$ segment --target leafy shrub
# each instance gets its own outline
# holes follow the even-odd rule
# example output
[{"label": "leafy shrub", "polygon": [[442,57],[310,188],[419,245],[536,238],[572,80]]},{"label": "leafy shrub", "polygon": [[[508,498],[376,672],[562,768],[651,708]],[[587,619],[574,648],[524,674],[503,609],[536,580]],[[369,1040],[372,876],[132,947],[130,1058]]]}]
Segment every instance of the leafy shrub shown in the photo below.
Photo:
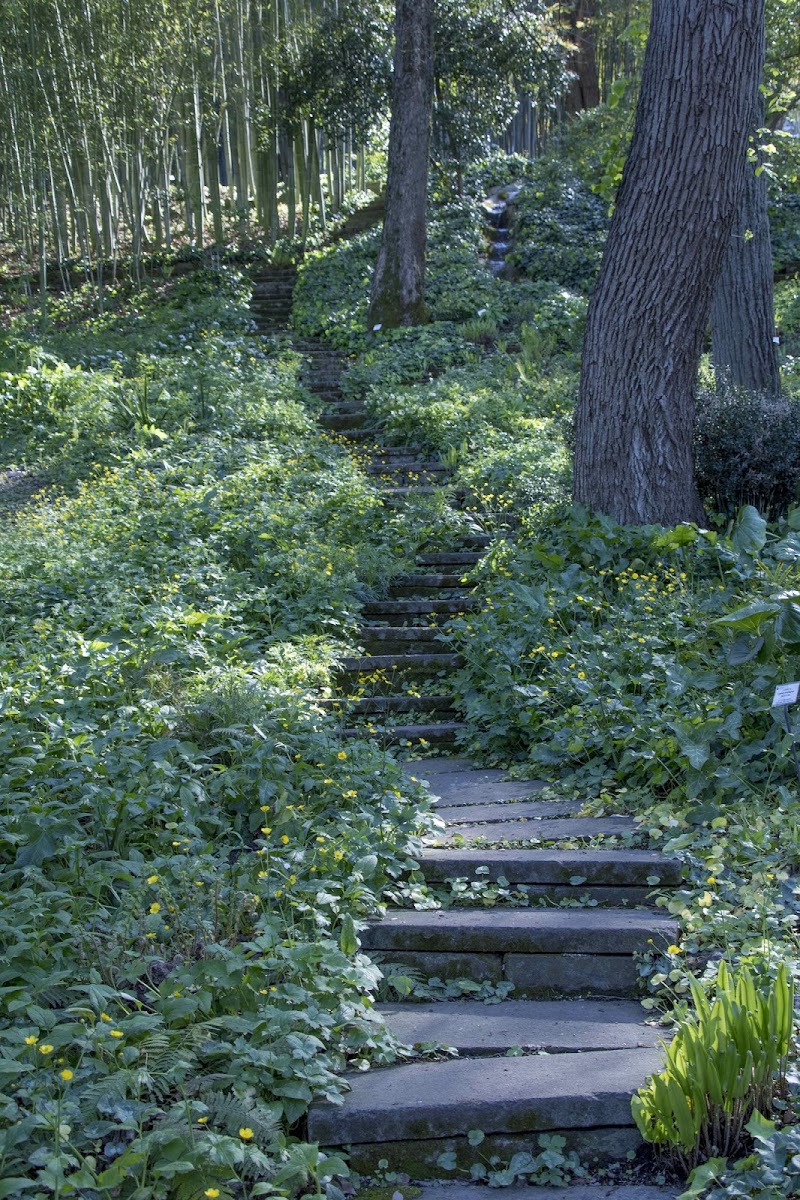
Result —
[{"label": "leafy shrub", "polygon": [[792,1125],[778,1128],[758,1112],[754,1112],[745,1129],[754,1142],[754,1152],[737,1162],[729,1164],[726,1158],[714,1158],[696,1168],[692,1173],[680,1200],[697,1200],[702,1195],[707,1200],[740,1200],[743,1196],[753,1200],[778,1200],[782,1197],[795,1197],[800,1191],[800,1126]]},{"label": "leafy shrub", "polygon": [[800,476],[800,401],[790,397],[770,397],[732,389],[716,392],[706,389],[698,397],[695,436],[695,458],[697,482],[702,495],[716,511],[732,515],[744,504],[750,504],[775,516],[785,511],[797,497],[797,487]]},{"label": "leafy shrub", "polygon": [[740,1147],[744,1129],[754,1110],[770,1114],[776,1089],[785,1091],[785,1076],[793,1029],[794,985],[785,964],[781,964],[775,979],[760,986],[746,966],[731,972],[724,960],[719,963],[713,1004],[708,1000],[699,982],[690,981],[695,1011],[679,1028],[665,1050],[666,1065],[632,1100],[632,1111],[640,1132],[647,1141],[671,1149],[684,1169],[696,1166],[700,1156],[728,1155]]},{"label": "leafy shrub", "polygon": [[516,273],[527,279],[552,281],[564,286],[586,291],[593,285],[600,263],[608,222],[602,202],[588,191],[573,174],[554,162],[543,160],[538,166],[535,178],[520,194],[515,203],[514,245],[506,261]]}]

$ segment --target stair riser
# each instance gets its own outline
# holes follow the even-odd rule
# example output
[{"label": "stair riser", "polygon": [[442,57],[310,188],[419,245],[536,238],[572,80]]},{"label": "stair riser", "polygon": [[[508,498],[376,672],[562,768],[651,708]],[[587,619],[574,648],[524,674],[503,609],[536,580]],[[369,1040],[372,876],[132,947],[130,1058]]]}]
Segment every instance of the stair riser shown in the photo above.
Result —
[{"label": "stair riser", "polygon": [[[365,728],[344,729],[342,736],[349,739],[363,738],[367,737],[382,747],[407,745],[419,739],[412,739],[400,731],[382,730],[369,731]],[[458,740],[457,732],[447,729],[439,731],[433,730],[427,730],[424,740],[428,745],[447,746],[455,745]]]},{"label": "stair riser", "polygon": [[[380,1159],[388,1160],[390,1170],[405,1173],[415,1180],[453,1179],[454,1172],[444,1170],[436,1164],[441,1153],[454,1151],[460,1171],[468,1171],[472,1164],[496,1156],[507,1163],[517,1151],[535,1154],[540,1150],[536,1132],[525,1132],[514,1135],[504,1134],[488,1135],[478,1148],[470,1146],[466,1137],[387,1142],[372,1144],[354,1144],[349,1148],[348,1160],[352,1170],[365,1175],[375,1175]],[[584,1164],[601,1166],[625,1161],[627,1155],[639,1149],[643,1141],[635,1127],[621,1126],[578,1130],[565,1129],[547,1130],[550,1134],[558,1134],[566,1139],[565,1152],[576,1151]]]},{"label": "stair riser", "polygon": [[548,999],[566,997],[628,998],[637,995],[639,979],[638,968],[633,958],[625,955],[573,954],[509,954],[406,951],[374,952],[379,962],[411,968],[425,978],[468,979],[478,983],[487,982],[492,983],[509,982],[514,984],[514,998]]}]

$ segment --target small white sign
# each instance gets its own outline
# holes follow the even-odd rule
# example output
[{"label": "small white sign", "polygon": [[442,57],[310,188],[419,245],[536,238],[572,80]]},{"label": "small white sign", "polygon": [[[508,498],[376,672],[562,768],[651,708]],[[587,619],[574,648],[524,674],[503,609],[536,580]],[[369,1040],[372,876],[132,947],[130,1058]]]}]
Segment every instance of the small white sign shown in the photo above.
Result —
[{"label": "small white sign", "polygon": [[797,702],[800,691],[800,682],[793,682],[776,686],[772,703],[772,707],[779,707],[793,704]]}]

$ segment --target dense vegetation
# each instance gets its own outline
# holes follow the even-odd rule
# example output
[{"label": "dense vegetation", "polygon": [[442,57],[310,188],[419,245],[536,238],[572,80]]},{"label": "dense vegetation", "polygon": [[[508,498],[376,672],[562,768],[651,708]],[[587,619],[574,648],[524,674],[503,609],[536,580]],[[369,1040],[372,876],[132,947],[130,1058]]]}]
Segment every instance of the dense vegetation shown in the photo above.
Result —
[{"label": "dense vegetation", "polygon": [[[338,1097],[343,1063],[366,1070],[399,1054],[372,1010],[380,973],[358,949],[358,922],[388,902],[431,906],[451,899],[421,884],[413,859],[430,819],[423,791],[372,741],[346,741],[325,707],[337,658],[353,651],[360,603],[380,593],[435,529],[483,528],[494,541],[474,575],[480,610],[456,623],[452,637],[466,658],[457,684],[470,727],[466,751],[585,797],[588,812],[634,812],[646,836],[687,862],[685,888],[661,900],[682,922],[680,944],[640,965],[646,1004],[682,1018],[695,975],[713,981],[719,957],[746,964],[758,983],[798,960],[794,735],[770,704],[774,684],[798,675],[800,518],[794,486],[800,464],[800,283],[790,276],[778,288],[785,393],[774,449],[764,441],[775,415],[756,398],[717,395],[708,363],[697,440],[710,528],[621,528],[569,506],[569,445],[583,322],[608,223],[597,155],[611,172],[623,134],[613,111],[602,130],[588,119],[559,159],[487,159],[465,172],[463,198],[437,203],[430,226],[429,326],[374,336],[365,332],[368,284],[380,237],[376,231],[305,254],[295,295],[294,328],[348,352],[344,394],[366,400],[389,442],[418,444],[454,468],[449,493],[388,513],[356,457],[318,427],[297,352],[254,337],[246,307],[250,283],[234,265],[98,291],[92,285],[49,303],[49,329],[35,334],[33,314],[9,308],[0,347],[0,463],[26,472],[42,492],[0,523],[0,801],[3,810],[0,1054],[0,1195],[167,1198],[319,1194],[338,1200],[346,1163],[303,1141],[303,1116],[313,1096]],[[513,177],[522,180],[510,277],[494,278],[484,269],[479,198]],[[747,1186],[766,1195],[778,1161],[788,1190],[796,1138],[760,1127]],[[796,194],[775,191],[776,261],[792,263]],[[531,904],[525,889],[474,888],[474,903]],[[721,1180],[715,1198],[739,1186]]]}]

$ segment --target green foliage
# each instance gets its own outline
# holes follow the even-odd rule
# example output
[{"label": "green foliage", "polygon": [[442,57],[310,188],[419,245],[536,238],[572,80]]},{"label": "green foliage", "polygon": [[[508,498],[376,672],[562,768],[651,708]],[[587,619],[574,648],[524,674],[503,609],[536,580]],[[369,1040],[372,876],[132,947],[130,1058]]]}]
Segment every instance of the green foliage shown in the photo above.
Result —
[{"label": "green foliage", "polygon": [[752,1200],[777,1200],[781,1197],[796,1197],[800,1184],[800,1127],[791,1124],[779,1129],[756,1110],[745,1128],[755,1144],[752,1154],[730,1165],[725,1158],[714,1158],[698,1167],[691,1173],[686,1189],[678,1200],[695,1200],[702,1195],[707,1200],[730,1200],[741,1197],[748,1197]]},{"label": "green foliage", "polygon": [[695,437],[695,459],[697,482],[702,496],[716,512],[732,515],[744,504],[751,504],[776,517],[797,499],[797,482],[800,471],[800,399],[791,396],[771,397],[729,388],[722,391],[701,390],[698,397]]},{"label": "green foliage", "polygon": [[[540,1134],[537,1139],[538,1153],[533,1153],[526,1151],[516,1152],[508,1162],[495,1155],[478,1154],[468,1170],[461,1170],[473,1181],[479,1181],[489,1186],[498,1188],[524,1185],[546,1187],[562,1187],[587,1176],[587,1172],[575,1151],[565,1151],[566,1139],[558,1134]],[[458,1171],[455,1151],[440,1154],[436,1164],[445,1171]],[[477,1150],[485,1140],[484,1132],[476,1129],[468,1131],[467,1137],[469,1146]]]},{"label": "green foliage", "polygon": [[[336,722],[320,708],[337,655],[352,649],[359,602],[429,534],[420,516],[387,515],[372,484],[346,452],[319,429],[303,405],[296,355],[269,356],[241,332],[238,293],[210,283],[195,301],[182,285],[160,298],[143,295],[91,327],[76,321],[54,335],[79,368],[51,355],[5,381],[15,405],[4,428],[21,461],[45,461],[74,494],[53,494],[0,525],[0,569],[4,598],[0,638],[0,805],[3,809],[0,1144],[3,1178],[23,1178],[31,1198],[78,1189],[117,1196],[196,1197],[209,1188],[292,1193],[347,1171],[343,1163],[289,1137],[314,1096],[340,1097],[342,1065],[387,1061],[395,1052],[371,1005],[380,974],[358,950],[359,926],[412,863],[427,818],[418,788],[371,742],[341,742]],[[128,329],[116,367],[100,349]]]},{"label": "green foliage", "polygon": [[731,972],[724,960],[719,963],[713,1004],[697,981],[690,981],[695,1010],[680,1026],[665,1050],[666,1064],[632,1100],[632,1111],[640,1132],[646,1140],[674,1151],[682,1166],[694,1167],[700,1157],[727,1156],[740,1146],[744,1129],[754,1110],[770,1114],[775,1093],[785,1088],[785,1075],[793,1030],[794,985],[786,965],[782,963],[774,980],[759,983],[746,966]]},{"label": "green foliage", "polygon": [[515,202],[514,245],[507,262],[515,272],[526,279],[552,281],[562,286],[588,291],[593,284],[599,267],[608,223],[602,204],[579,180],[554,160],[544,159],[533,165],[528,183]]}]

